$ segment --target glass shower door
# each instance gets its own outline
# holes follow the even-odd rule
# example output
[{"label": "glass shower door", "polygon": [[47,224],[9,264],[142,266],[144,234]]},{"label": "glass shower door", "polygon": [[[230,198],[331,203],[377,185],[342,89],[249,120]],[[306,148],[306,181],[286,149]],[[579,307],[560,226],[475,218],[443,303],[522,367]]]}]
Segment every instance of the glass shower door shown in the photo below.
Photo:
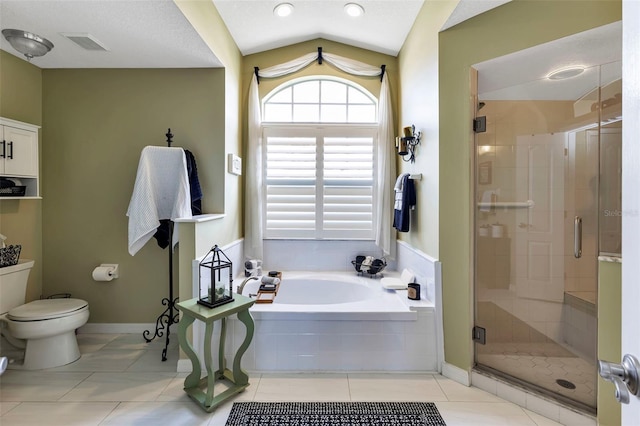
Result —
[{"label": "glass shower door", "polygon": [[479,83],[479,116],[486,116],[486,132],[476,134],[475,297],[475,325],[484,330],[485,343],[475,343],[476,366],[593,412],[596,405],[596,308],[598,237],[598,204],[600,101],[600,66],[585,70],[579,77],[581,89],[562,87],[562,81],[555,82],[554,90],[542,91],[539,80],[486,92]]}]

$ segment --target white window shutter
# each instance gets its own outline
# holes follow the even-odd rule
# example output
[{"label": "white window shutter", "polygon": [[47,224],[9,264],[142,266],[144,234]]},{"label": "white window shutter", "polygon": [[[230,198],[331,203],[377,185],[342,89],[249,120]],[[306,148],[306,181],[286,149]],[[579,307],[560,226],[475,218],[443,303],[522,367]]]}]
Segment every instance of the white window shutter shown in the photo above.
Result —
[{"label": "white window shutter", "polygon": [[265,128],[265,187],[266,200],[265,211],[265,238],[363,239],[372,239],[374,235],[375,151],[376,134],[373,128],[333,127],[329,129],[317,128]]}]

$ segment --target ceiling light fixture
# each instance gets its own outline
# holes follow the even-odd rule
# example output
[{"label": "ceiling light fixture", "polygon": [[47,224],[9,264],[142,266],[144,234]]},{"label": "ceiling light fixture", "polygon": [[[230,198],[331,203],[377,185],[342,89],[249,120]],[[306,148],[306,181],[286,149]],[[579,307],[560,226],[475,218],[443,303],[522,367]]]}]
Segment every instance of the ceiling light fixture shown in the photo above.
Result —
[{"label": "ceiling light fixture", "polygon": [[49,52],[54,46],[50,41],[35,34],[26,31],[14,29],[5,29],[1,32],[14,49],[26,56],[29,61],[34,57],[42,56]]},{"label": "ceiling light fixture", "polygon": [[348,3],[344,5],[344,10],[346,14],[352,17],[359,17],[363,15],[364,13],[364,9],[361,5],[354,3]]},{"label": "ceiling light fixture", "polygon": [[573,67],[568,67],[555,70],[548,74],[545,78],[552,80],[561,80],[570,78],[578,76],[584,72],[585,68],[581,66],[571,66]]},{"label": "ceiling light fixture", "polygon": [[286,17],[292,14],[293,12],[294,7],[292,4],[288,3],[281,3],[276,6],[273,11],[276,16],[281,17]]}]

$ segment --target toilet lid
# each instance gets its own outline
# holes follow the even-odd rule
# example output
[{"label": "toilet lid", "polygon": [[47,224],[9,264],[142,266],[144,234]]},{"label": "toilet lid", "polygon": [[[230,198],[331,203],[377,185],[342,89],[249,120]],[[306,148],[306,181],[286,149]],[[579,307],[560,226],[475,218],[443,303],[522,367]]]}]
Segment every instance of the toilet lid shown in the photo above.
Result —
[{"label": "toilet lid", "polygon": [[88,303],[84,300],[69,298],[61,298],[59,299],[46,299],[33,301],[10,310],[6,316],[10,319],[20,321],[35,321],[63,317],[71,315],[77,311],[87,307]]}]

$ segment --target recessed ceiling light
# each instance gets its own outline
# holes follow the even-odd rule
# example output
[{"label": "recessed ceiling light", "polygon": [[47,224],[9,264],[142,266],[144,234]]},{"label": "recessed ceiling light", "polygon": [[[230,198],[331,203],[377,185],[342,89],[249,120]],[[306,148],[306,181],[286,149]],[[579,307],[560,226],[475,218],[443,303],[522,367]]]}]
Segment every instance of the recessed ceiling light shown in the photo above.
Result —
[{"label": "recessed ceiling light", "polygon": [[548,74],[546,78],[552,80],[561,80],[571,78],[579,75],[584,72],[585,68],[581,66],[574,66],[570,67],[555,70]]},{"label": "recessed ceiling light", "polygon": [[277,5],[274,9],[274,14],[279,17],[286,17],[292,14],[293,12],[294,7],[292,4],[288,3],[282,3]]},{"label": "recessed ceiling light", "polygon": [[364,13],[364,9],[361,5],[354,3],[346,3],[344,7],[345,13],[352,17],[358,17],[363,15]]}]

